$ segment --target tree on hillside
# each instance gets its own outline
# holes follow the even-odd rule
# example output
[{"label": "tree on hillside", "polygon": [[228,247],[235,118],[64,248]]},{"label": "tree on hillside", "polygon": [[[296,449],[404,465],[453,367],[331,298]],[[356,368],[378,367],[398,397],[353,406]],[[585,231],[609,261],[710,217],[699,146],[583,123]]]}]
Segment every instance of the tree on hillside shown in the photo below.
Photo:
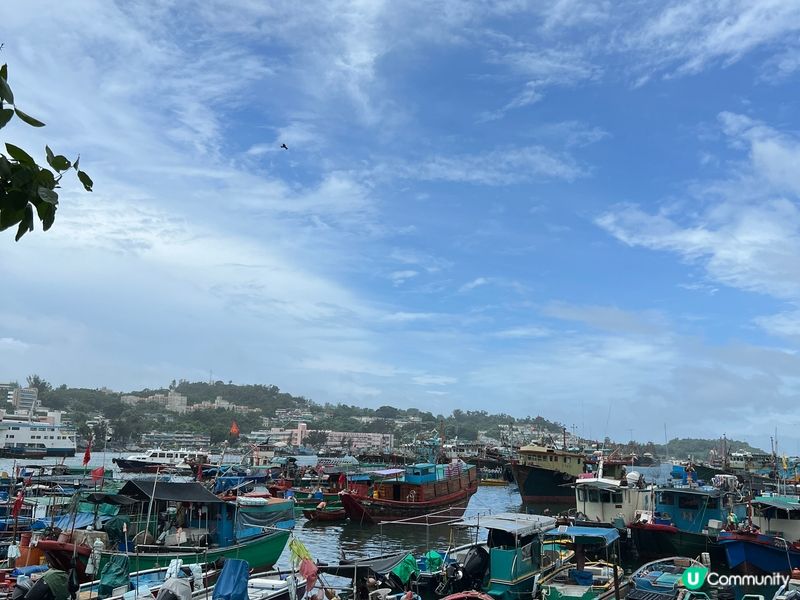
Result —
[{"label": "tree on hillside", "polygon": [[45,395],[52,390],[51,384],[42,378],[37,374],[32,374],[27,377],[27,386],[30,388],[36,388],[38,392],[38,395],[40,398]]},{"label": "tree on hillside", "polygon": [[327,443],[329,437],[327,431],[317,430],[312,430],[305,436],[304,443],[305,445],[315,449],[319,449]]},{"label": "tree on hillside", "polygon": [[[53,169],[40,167],[26,151],[10,142],[5,142],[5,153],[0,152],[0,231],[17,225],[16,241],[34,228],[34,209],[42,224],[42,228],[46,231],[53,225],[58,204],[58,194],[55,190],[60,187],[60,181],[64,174],[73,168],[86,191],[92,192],[93,181],[85,172],[79,169],[79,157],[72,162],[62,155],[57,155],[47,146],[45,147],[47,164]],[[44,127],[44,123],[28,115],[17,107],[13,93],[8,83],[8,67],[4,64],[0,69],[0,130],[15,116],[32,127]]]}]

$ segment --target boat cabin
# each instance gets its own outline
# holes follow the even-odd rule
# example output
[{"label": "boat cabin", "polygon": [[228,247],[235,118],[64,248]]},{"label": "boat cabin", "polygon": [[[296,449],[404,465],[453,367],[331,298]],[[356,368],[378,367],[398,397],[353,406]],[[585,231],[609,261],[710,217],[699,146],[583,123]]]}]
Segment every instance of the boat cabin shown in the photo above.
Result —
[{"label": "boat cabin", "polygon": [[651,514],[641,511],[639,515],[641,521],[650,520],[655,524],[672,525],[683,531],[694,533],[713,533],[722,529],[731,520],[738,522],[746,517],[746,504],[734,502],[732,496],[713,486],[688,486],[672,486],[657,489],[655,493],[655,512]]},{"label": "boat cabin", "polygon": [[463,490],[477,485],[477,472],[476,467],[457,461],[446,464],[420,463],[400,468],[393,468],[373,471],[372,474],[375,479],[373,486],[373,497],[382,499],[407,502],[419,502],[431,500],[459,492]]},{"label": "boat cabin", "polygon": [[755,498],[752,502],[752,522],[760,528],[762,533],[769,535],[775,535],[792,542],[800,540],[800,497],[793,495],[766,494]]},{"label": "boat cabin", "polygon": [[555,568],[556,564],[552,556],[543,554],[543,535],[556,527],[556,521],[553,517],[516,513],[502,513],[495,515],[466,519],[460,522],[457,526],[476,527],[488,529],[486,545],[489,555],[489,583],[484,591],[497,600],[516,600],[521,597],[531,595],[536,576],[544,570]]}]

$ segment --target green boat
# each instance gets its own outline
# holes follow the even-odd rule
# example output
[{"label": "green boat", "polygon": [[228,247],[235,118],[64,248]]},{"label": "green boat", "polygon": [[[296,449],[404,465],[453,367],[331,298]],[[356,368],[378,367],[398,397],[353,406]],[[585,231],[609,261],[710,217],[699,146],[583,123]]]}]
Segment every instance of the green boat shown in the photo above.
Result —
[{"label": "green boat", "polygon": [[[112,501],[120,506],[120,512],[104,524],[102,531],[74,530],[67,540],[40,540],[39,545],[51,567],[68,570],[73,556],[77,556],[77,571],[80,582],[90,581],[114,555],[127,554],[131,572],[167,566],[172,559],[181,559],[185,563],[210,563],[222,558],[236,558],[248,561],[252,568],[259,570],[268,569],[275,564],[286,546],[290,533],[288,529],[272,527],[274,511],[262,511],[262,506],[246,507],[221,500],[197,483],[175,483],[130,480],[114,498],[103,494],[103,502]],[[294,524],[290,511],[289,519],[282,522]]]},{"label": "green boat", "polygon": [[471,527],[488,529],[487,541],[462,547],[449,554],[459,567],[445,570],[445,578],[437,585],[437,593],[452,594],[469,590],[476,590],[489,595],[494,600],[515,600],[532,597],[536,582],[558,568],[573,556],[573,552],[564,548],[560,539],[544,540],[545,534],[555,528],[557,522],[553,517],[516,513],[502,513],[483,517],[466,519],[453,525],[457,527]]}]

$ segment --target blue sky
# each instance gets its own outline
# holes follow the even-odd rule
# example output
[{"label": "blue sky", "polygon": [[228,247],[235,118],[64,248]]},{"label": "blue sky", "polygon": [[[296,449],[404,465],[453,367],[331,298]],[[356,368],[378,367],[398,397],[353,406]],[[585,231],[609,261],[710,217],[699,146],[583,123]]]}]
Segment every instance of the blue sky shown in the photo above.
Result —
[{"label": "blue sky", "polygon": [[586,2],[375,2],[202,2],[76,2],[54,14],[45,2],[0,7],[11,84],[23,109],[48,123],[44,131],[10,125],[4,132],[22,146],[77,154],[97,185],[90,196],[67,183],[54,230],[5,243],[0,254],[0,375],[7,380],[38,372],[55,383],[124,389],[160,386],[175,378],[271,383],[319,401],[423,408],[447,414],[454,408],[549,416],[594,437],[654,439],[677,436],[734,436],[765,446],[775,428],[787,453],[800,452],[797,401],[800,384],[800,136],[798,124],[800,4],[780,1]]}]

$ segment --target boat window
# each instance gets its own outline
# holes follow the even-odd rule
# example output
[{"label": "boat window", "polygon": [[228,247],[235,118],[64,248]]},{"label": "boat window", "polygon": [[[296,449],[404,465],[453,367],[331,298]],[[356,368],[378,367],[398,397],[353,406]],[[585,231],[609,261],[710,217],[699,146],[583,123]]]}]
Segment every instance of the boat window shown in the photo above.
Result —
[{"label": "boat window", "polygon": [[623,496],[622,492],[614,492],[612,496],[612,501],[616,504],[621,504],[623,501]]},{"label": "boat window", "polygon": [[586,500],[586,496],[585,489],[579,487],[577,490],[577,497],[578,501],[582,502]]},{"label": "boat window", "polygon": [[600,493],[600,501],[603,503],[609,503],[611,499],[611,495],[609,491],[607,490],[602,490]]},{"label": "boat window", "polygon": [[678,507],[682,509],[692,509],[697,510],[700,506],[700,499],[698,496],[690,495],[678,495]]},{"label": "boat window", "polygon": [[713,497],[709,497],[708,500],[707,507],[705,508],[712,509],[718,509],[719,507],[719,498]]},{"label": "boat window", "polygon": [[594,489],[589,489],[588,492],[588,501],[591,502],[598,502],[599,500],[599,495],[598,490]]},{"label": "boat window", "polygon": [[674,505],[674,498],[672,493],[662,492],[659,498],[659,503],[665,505]]}]

